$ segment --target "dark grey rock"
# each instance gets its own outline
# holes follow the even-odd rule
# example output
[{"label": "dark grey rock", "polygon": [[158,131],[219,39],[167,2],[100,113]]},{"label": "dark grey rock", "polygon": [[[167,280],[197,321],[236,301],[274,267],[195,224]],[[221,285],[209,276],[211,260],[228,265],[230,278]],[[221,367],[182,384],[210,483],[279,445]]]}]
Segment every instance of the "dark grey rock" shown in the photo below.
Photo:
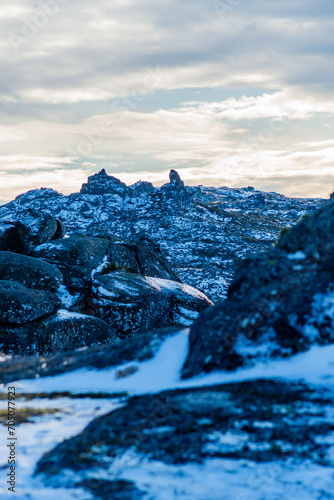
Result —
[{"label": "dark grey rock", "polygon": [[21,330],[23,334],[18,338],[19,329],[13,327],[10,333],[17,336],[11,344],[9,335],[1,338],[7,351],[13,353],[13,349],[17,349],[20,340],[20,349],[15,350],[15,354],[21,353],[21,355],[0,362],[0,383],[7,383],[21,379],[32,379],[42,377],[53,376],[58,374],[71,372],[83,368],[89,368],[102,369],[123,364],[134,360],[139,362],[151,359],[156,353],[165,339],[179,332],[179,329],[173,329],[169,328],[142,334],[126,340],[126,342],[121,341],[100,346],[91,346],[86,349],[66,352],[57,352],[52,356],[46,358],[42,356],[22,356],[22,354],[30,354],[38,352],[38,335],[41,335],[43,345],[45,345],[46,328],[40,329],[41,323],[34,322]]},{"label": "dark grey rock", "polygon": [[63,239],[66,234],[66,227],[63,221],[62,221],[58,219],[56,221],[57,225],[57,229],[56,232],[53,237],[52,240],[59,239]]},{"label": "dark grey rock", "polygon": [[[332,466],[331,441],[334,425],[321,417],[316,420],[309,410],[314,400],[313,390],[302,384],[271,380],[257,380],[253,381],[192,389],[168,391],[158,394],[131,398],[125,406],[94,420],[78,435],[66,440],[44,455],[37,465],[36,474],[45,474],[45,480],[52,481],[54,485],[61,486],[64,479],[64,469],[72,471],[79,475],[94,477],[106,469],[113,471],[113,463],[130,450],[141,459],[158,461],[171,465],[201,463],[208,459],[221,458],[236,460],[242,459],[260,463],[291,460],[305,460],[324,466]],[[317,402],[328,410],[331,403],[324,394],[317,394]]]},{"label": "dark grey rock", "polygon": [[98,478],[94,479],[85,478],[82,482],[77,483],[74,487],[81,487],[93,494],[95,499],[106,500],[139,500],[146,496],[146,492],[138,490],[133,482],[122,480],[110,480]]},{"label": "dark grey rock", "polygon": [[9,251],[20,252],[20,243],[17,228],[17,224],[13,222],[0,221],[0,251]]},{"label": "dark grey rock", "polygon": [[183,377],[188,377],[203,372],[209,372],[213,370],[232,370],[240,366],[251,364],[258,360],[288,356],[304,351],[314,344],[324,345],[334,342],[334,319],[331,313],[331,296],[334,279],[333,251],[334,231],[334,199],[326,204],[313,216],[304,220],[283,236],[276,248],[267,253],[247,258],[240,267],[228,291],[228,300],[210,309],[203,312],[191,328],[189,355],[183,369]]},{"label": "dark grey rock", "polygon": [[191,202],[192,198],[191,191],[186,188],[178,173],[174,170],[171,170],[169,175],[170,179],[170,183],[166,184],[161,187],[162,200],[165,202],[171,202],[177,207],[184,209],[188,208],[192,204]]},{"label": "dark grey rock", "polygon": [[94,346],[114,342],[115,338],[108,326],[105,322],[97,318],[61,310],[49,317],[30,322],[23,325],[0,324],[0,348],[5,354],[26,355],[38,354],[44,356],[76,349],[87,346]]},{"label": "dark grey rock", "polygon": [[169,174],[170,183],[175,186],[181,188],[185,187],[184,186],[184,182],[182,181],[178,172],[172,169]]},{"label": "dark grey rock", "polygon": [[122,182],[118,179],[112,176],[108,175],[104,168],[100,172],[89,177],[87,183],[82,185],[80,192],[80,194],[96,195],[111,194],[117,194],[123,198],[131,193],[131,190]]},{"label": "dark grey rock", "polygon": [[180,281],[179,277],[167,260],[161,253],[161,251],[157,253],[151,250],[145,242],[146,241],[141,240],[142,246],[135,243],[131,243],[123,242],[122,245],[133,253],[134,256],[138,265],[139,272],[144,276],[148,276],[176,281]]},{"label": "dark grey rock", "polygon": [[0,251],[0,280],[10,280],[18,282],[28,288],[45,290],[55,292],[63,282],[63,278],[62,274],[57,267],[41,260],[28,256],[26,256],[11,252],[6,252]]},{"label": "dark grey rock", "polygon": [[202,309],[213,304],[204,294],[189,286],[172,281],[119,272],[116,272],[104,275],[97,275],[93,283],[92,294],[92,301],[90,313],[104,319],[119,337],[129,337],[141,332],[148,331],[160,327],[179,325],[188,326]]},{"label": "dark grey rock", "polygon": [[3,217],[1,222],[8,221],[16,223],[20,250],[22,253],[31,254],[35,247],[51,240],[54,236],[57,230],[57,223],[54,217],[45,212],[38,211],[32,208],[23,209],[19,207],[15,210],[7,212]]},{"label": "dark grey rock", "polygon": [[140,196],[141,194],[152,193],[153,193],[155,189],[152,183],[144,181],[138,181],[138,182],[130,186],[129,186],[134,194]]},{"label": "dark grey rock", "polygon": [[44,260],[58,267],[62,272],[64,279],[64,284],[68,287],[70,291],[83,293],[83,298],[90,284],[92,271],[102,263],[109,245],[109,240],[98,238],[92,238],[82,235],[74,235],[70,237],[58,240],[37,247],[34,252],[34,256]]},{"label": "dark grey rock", "polygon": [[110,243],[107,250],[107,254],[109,263],[109,269],[111,273],[111,271],[124,270],[133,273],[140,274],[140,268],[136,258],[135,253],[125,246],[120,243]]},{"label": "dark grey rock", "polygon": [[0,323],[21,324],[30,322],[38,318],[42,318],[54,314],[59,305],[59,301],[53,293],[39,290],[28,289],[18,282],[6,280],[7,281],[0,281]]}]

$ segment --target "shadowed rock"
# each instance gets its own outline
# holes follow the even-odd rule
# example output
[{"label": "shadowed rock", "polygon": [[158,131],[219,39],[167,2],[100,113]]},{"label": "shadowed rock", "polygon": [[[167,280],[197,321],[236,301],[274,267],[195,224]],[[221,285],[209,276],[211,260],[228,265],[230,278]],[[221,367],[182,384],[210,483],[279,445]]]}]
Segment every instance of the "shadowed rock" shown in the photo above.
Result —
[{"label": "shadowed rock", "polygon": [[315,344],[324,345],[334,342],[334,316],[332,312],[334,301],[332,286],[334,282],[333,246],[334,236],[334,199],[320,208],[314,215],[306,218],[283,236],[277,247],[269,252],[248,258],[242,263],[228,291],[228,300],[203,312],[191,328],[189,354],[183,369],[183,377],[190,377],[199,373],[217,370],[229,370],[261,360],[289,356],[305,350]]},{"label": "shadowed rock", "polygon": [[12,280],[20,283],[28,288],[45,290],[55,292],[63,282],[63,278],[62,274],[57,267],[39,259],[10,252],[4,252],[0,251],[0,280]]}]

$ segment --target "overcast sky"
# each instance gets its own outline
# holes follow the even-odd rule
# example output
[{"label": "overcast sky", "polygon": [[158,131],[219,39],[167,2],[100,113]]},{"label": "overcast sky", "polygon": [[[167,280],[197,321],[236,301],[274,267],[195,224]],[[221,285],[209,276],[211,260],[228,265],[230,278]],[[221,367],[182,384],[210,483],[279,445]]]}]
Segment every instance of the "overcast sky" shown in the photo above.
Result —
[{"label": "overcast sky", "polygon": [[187,184],[240,187],[251,185],[259,189],[279,192],[291,196],[328,196],[334,189],[334,6],[332,0],[138,0],[2,0],[0,8],[1,47],[0,56],[0,204],[21,193],[40,186],[52,187],[66,194],[78,191],[87,176],[103,168],[129,185],[140,179],[159,185],[167,182],[170,168],[176,168]]}]

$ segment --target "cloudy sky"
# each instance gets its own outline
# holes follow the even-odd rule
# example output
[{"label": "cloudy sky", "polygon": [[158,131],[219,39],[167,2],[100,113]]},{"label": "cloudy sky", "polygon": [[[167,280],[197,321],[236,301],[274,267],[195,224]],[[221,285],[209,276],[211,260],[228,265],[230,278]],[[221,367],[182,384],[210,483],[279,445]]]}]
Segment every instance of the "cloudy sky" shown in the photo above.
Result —
[{"label": "cloudy sky", "polygon": [[328,196],[334,189],[334,0],[172,0],[93,0],[2,0],[0,8],[1,49],[0,54],[0,204],[22,192],[41,186],[52,187],[66,194],[77,191],[87,176],[103,168],[130,185],[140,179],[159,185],[167,182],[170,168],[177,168],[187,185],[197,184],[238,187],[252,185],[256,188],[296,196]]}]

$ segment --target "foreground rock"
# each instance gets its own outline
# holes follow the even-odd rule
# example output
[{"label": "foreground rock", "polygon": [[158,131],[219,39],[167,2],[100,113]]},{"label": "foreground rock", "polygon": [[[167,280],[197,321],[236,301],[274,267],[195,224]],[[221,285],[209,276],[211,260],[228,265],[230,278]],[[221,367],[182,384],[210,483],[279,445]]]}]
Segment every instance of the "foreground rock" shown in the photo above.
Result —
[{"label": "foreground rock", "polygon": [[145,277],[127,273],[115,272],[110,274],[97,276],[93,283],[92,292],[93,296],[91,310],[91,314],[95,314],[106,321],[118,336],[132,336],[138,333],[152,330],[158,328],[175,325],[188,326],[198,316],[198,312],[205,308],[213,305],[211,301],[202,293],[193,287],[172,281],[157,278]]},{"label": "foreground rock", "polygon": [[[47,358],[40,356],[16,356],[13,358],[6,359],[3,353],[0,365],[0,384],[7,384],[16,380],[55,376],[56,375],[66,373],[85,368],[92,369],[102,369],[115,366],[134,361],[140,362],[152,359],[166,338],[179,332],[179,329],[172,329],[168,328],[139,335],[128,339],[124,342],[111,343],[107,345],[97,346],[92,346],[84,350],[78,350],[66,352],[60,352],[60,349],[56,349],[53,355]],[[22,342],[21,354],[36,354],[36,350],[31,350],[32,342],[30,338],[26,341],[22,336]],[[64,311],[60,311],[50,322],[54,324],[59,323],[59,318],[64,317]],[[39,330],[43,336],[41,345],[45,346],[45,327],[43,332]],[[113,341],[114,337],[110,331],[110,337]],[[87,325],[91,328],[91,324],[88,320]],[[96,318],[84,317],[91,320]],[[76,315],[73,316],[66,313],[74,319]],[[98,319],[94,325],[99,324]]]},{"label": "foreground rock", "polygon": [[12,280],[20,283],[28,288],[39,289],[55,292],[63,282],[63,277],[58,268],[43,261],[42,260],[10,252],[6,252],[0,251],[0,276],[2,280]]},{"label": "foreground rock", "polygon": [[203,371],[228,370],[270,358],[286,357],[308,349],[313,344],[325,345],[334,342],[334,296],[333,292],[334,276],[333,254],[334,246],[334,199],[322,207],[314,216],[308,217],[286,234],[272,251],[244,260],[229,289],[228,300],[204,312],[191,328],[189,355],[183,370],[183,377],[190,377]]},{"label": "foreground rock", "polygon": [[303,384],[269,380],[258,380],[247,382],[166,392],[155,395],[135,397],[129,400],[127,405],[92,421],[80,434],[63,442],[44,455],[38,464],[36,474],[43,473],[47,482],[57,487],[62,485],[66,476],[67,486],[76,487],[80,477],[98,478],[107,474],[112,478],[117,470],[117,464],[121,464],[125,479],[131,468],[158,461],[161,465],[156,472],[163,474],[163,464],[170,466],[175,465],[203,463],[207,460],[218,458],[253,461],[258,464],[267,463],[306,460],[310,463],[333,467],[331,438],[334,428],[333,419],[329,417],[331,413],[331,401],[326,399],[326,394],[318,395],[317,404],[321,402],[323,413],[319,414],[315,405],[313,391]]}]

